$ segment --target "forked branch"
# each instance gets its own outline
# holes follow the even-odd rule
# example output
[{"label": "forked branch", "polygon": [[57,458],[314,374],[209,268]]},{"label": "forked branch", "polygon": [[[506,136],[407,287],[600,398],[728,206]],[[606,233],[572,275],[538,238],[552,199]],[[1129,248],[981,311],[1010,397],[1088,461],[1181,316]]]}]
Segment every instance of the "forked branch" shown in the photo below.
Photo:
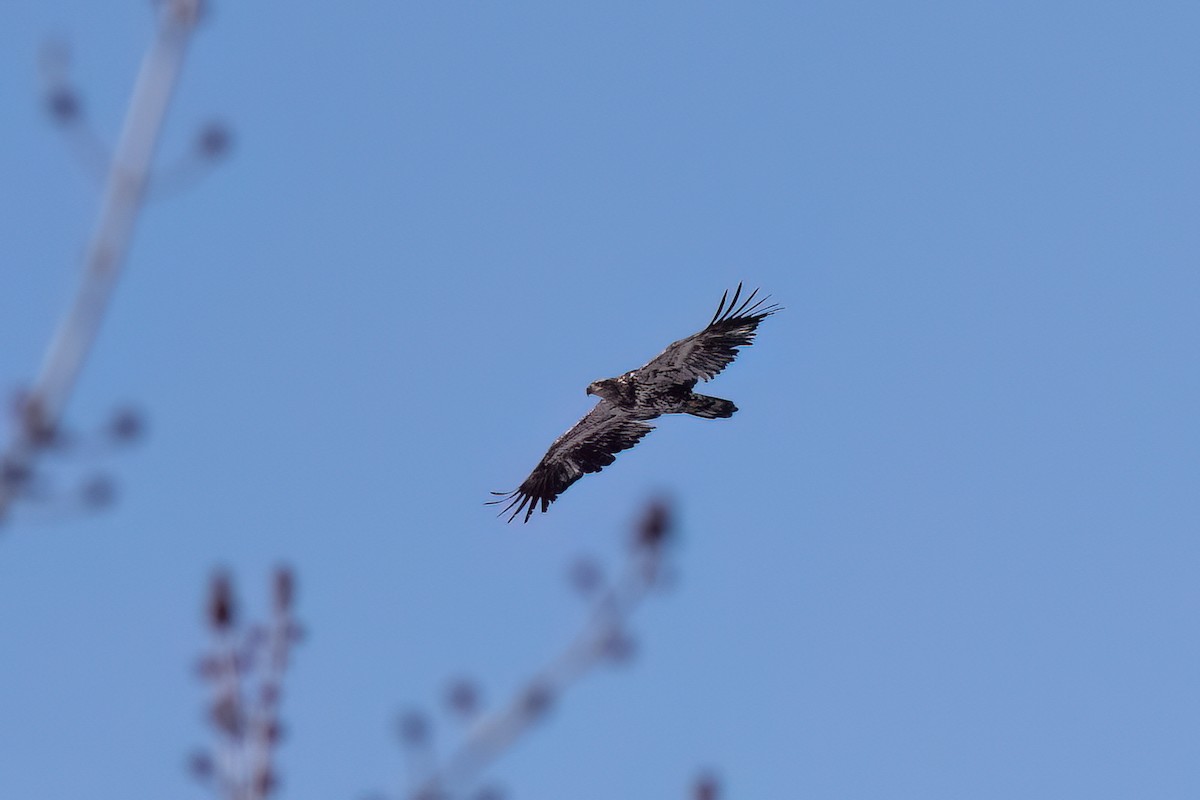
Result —
[{"label": "forked branch", "polygon": [[[110,163],[98,215],[85,254],[78,288],[46,351],[41,368],[16,410],[16,424],[0,457],[0,522],[33,480],[38,454],[55,441],[66,405],[94,343],[127,254],[142,204],[160,134],[191,36],[202,12],[203,0],[164,0],[157,7],[158,23],[156,34],[141,64],[119,138]],[[59,117],[77,112],[79,106],[70,94],[50,95],[50,111]]]}]

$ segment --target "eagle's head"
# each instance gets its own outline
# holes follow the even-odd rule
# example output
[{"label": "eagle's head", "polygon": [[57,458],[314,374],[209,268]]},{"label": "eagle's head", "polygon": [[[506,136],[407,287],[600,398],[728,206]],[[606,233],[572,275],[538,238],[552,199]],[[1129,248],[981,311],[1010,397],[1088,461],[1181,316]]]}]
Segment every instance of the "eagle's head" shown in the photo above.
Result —
[{"label": "eagle's head", "polygon": [[605,379],[595,381],[588,385],[586,392],[589,395],[595,395],[612,402],[616,402],[619,396],[619,392],[615,379]]}]

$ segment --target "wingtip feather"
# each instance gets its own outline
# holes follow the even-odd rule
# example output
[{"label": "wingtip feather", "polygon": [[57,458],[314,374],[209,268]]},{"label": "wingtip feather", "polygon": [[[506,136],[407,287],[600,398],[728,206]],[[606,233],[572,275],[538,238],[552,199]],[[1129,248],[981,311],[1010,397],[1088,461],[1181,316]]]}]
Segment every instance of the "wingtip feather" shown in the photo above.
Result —
[{"label": "wingtip feather", "polygon": [[717,321],[725,307],[726,300],[728,295],[728,290],[724,290],[723,294],[717,309],[713,317],[710,321],[709,326],[713,325]]},{"label": "wingtip feather", "polygon": [[755,288],[744,299],[740,296],[744,288],[743,282],[739,282],[731,299],[727,289],[723,294],[717,309],[709,323],[709,327],[720,322],[749,317],[766,317],[785,309],[782,305],[769,303],[773,295],[768,294],[760,296],[761,287]]}]

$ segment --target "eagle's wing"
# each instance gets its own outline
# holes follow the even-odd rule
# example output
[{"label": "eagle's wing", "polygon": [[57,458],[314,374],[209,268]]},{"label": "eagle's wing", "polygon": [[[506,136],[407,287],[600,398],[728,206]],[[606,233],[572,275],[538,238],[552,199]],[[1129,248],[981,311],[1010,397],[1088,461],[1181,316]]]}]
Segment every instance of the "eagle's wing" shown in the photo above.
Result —
[{"label": "eagle's wing", "polygon": [[767,305],[769,296],[755,300],[758,293],[757,288],[739,304],[742,287],[740,282],[731,300],[726,290],[709,325],[699,332],[671,344],[661,353],[637,371],[640,380],[651,381],[661,378],[677,383],[694,382],[698,379],[711,380],[736,358],[738,347],[751,345],[758,325],[762,320],[781,309],[777,304]]},{"label": "eagle's wing", "polygon": [[616,453],[631,448],[654,427],[634,420],[609,401],[603,400],[568,431],[555,440],[539,463],[518,489],[510,493],[492,492],[500,498],[488,504],[508,503],[500,514],[513,510],[509,523],[524,510],[526,523],[540,503],[542,513],[564,491],[585,474],[597,472],[614,462]]}]

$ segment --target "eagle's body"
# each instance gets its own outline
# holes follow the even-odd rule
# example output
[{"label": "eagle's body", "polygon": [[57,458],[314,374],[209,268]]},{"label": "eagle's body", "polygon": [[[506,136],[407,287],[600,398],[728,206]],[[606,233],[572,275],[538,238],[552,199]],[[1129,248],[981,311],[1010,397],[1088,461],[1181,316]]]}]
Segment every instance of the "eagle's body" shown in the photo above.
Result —
[{"label": "eagle's body", "polygon": [[588,388],[588,393],[596,395],[613,404],[634,419],[647,420],[669,413],[688,413],[707,418],[730,417],[737,409],[732,402],[694,393],[695,379],[682,383],[665,383],[642,377],[638,369],[617,377],[593,382]]},{"label": "eagle's body", "polygon": [[763,298],[754,304],[757,289],[738,306],[741,283],[726,307],[727,292],[706,329],[673,343],[647,364],[617,377],[595,381],[587,387],[587,393],[602,399],[591,411],[552,444],[538,465],[516,491],[505,494],[492,503],[509,502],[501,513],[512,511],[509,522],[524,511],[526,523],[539,505],[543,513],[562,492],[586,473],[597,472],[614,461],[616,453],[631,448],[654,427],[644,423],[665,414],[684,413],[708,419],[731,417],[738,408],[730,401],[693,392],[698,380],[710,380],[736,358],[738,347],[751,345],[759,322],[780,309]]}]

